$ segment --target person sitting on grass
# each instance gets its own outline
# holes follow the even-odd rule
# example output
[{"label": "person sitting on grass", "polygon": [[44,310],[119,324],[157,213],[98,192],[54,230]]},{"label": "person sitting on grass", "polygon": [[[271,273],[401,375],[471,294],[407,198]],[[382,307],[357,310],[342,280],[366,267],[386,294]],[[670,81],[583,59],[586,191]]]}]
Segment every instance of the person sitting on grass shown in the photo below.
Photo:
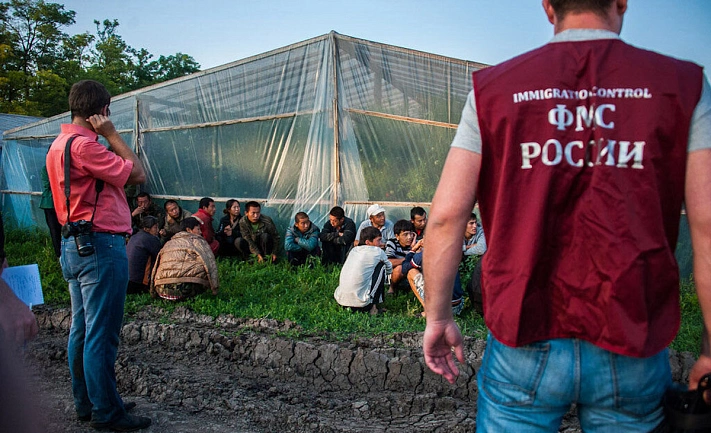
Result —
[{"label": "person sitting on grass", "polygon": [[486,241],[482,227],[477,221],[477,215],[472,212],[466,226],[465,230],[462,251],[463,249],[463,256],[465,257],[474,255],[479,256],[483,255],[487,249]]},{"label": "person sitting on grass", "polygon": [[247,259],[249,248],[246,240],[242,238],[241,232],[239,226],[239,222],[242,218],[240,208],[240,202],[235,199],[231,199],[226,202],[225,208],[223,211],[224,215],[220,221],[219,227],[215,237],[220,243],[219,254],[225,256],[239,256],[242,260]]},{"label": "person sitting on grass", "polygon": [[398,284],[406,280],[406,274],[402,274],[402,264],[408,252],[412,251],[417,252],[421,247],[417,246],[415,229],[414,224],[410,221],[402,219],[397,221],[394,225],[394,229],[395,237],[387,241],[386,245],[385,252],[393,267],[393,271],[391,279],[391,285],[388,294],[394,294]]},{"label": "person sitting on grass", "polygon": [[274,264],[277,260],[277,256],[276,252],[280,239],[276,228],[271,218],[261,214],[261,205],[255,201],[248,201],[245,206],[246,217],[241,219],[239,225],[240,230],[243,237],[247,242],[251,253],[256,256],[259,263],[263,262],[267,257]]},{"label": "person sitting on grass", "polygon": [[153,265],[161,248],[161,243],[158,237],[158,221],[155,217],[147,216],[141,220],[142,228],[130,238],[126,246],[126,250],[129,270],[129,278],[127,290],[128,294],[149,293],[150,278]]},{"label": "person sitting on grass", "polygon": [[[424,277],[422,265],[423,253],[424,249],[420,249],[417,253],[412,252],[408,253],[402,264],[402,271],[407,277],[411,289],[424,309],[425,303]],[[454,315],[459,315],[464,307],[463,292],[459,273],[456,273],[455,278],[452,297],[452,311]],[[420,314],[425,317],[424,311]]]},{"label": "person sitting on grass", "polygon": [[284,245],[289,263],[293,266],[300,266],[305,264],[309,256],[320,257],[319,238],[320,231],[317,226],[310,222],[309,216],[304,212],[298,212],[295,216],[295,222],[294,226],[288,228],[286,232]]},{"label": "person sitting on grass", "polygon": [[368,218],[361,223],[355,236],[354,246],[357,246],[363,242],[360,237],[362,230],[366,227],[375,227],[381,232],[381,236],[386,240],[394,237],[393,228],[393,224],[390,220],[386,219],[386,210],[378,204],[374,204],[367,208],[366,213]]},{"label": "person sitting on grass", "polygon": [[462,263],[468,268],[472,269],[471,277],[466,289],[473,309],[483,316],[483,303],[481,279],[482,266],[481,257],[487,250],[487,246],[486,241],[482,227],[477,221],[477,214],[471,213],[465,229],[462,251]]},{"label": "person sitting on grass", "polygon": [[159,233],[163,244],[172,238],[176,234],[181,231],[180,224],[186,218],[193,215],[188,211],[179,206],[178,202],[172,199],[167,199],[164,204],[164,209],[166,213],[165,222],[160,228]]},{"label": "person sitting on grass", "polygon": [[188,217],[181,224],[182,230],[163,246],[158,255],[152,274],[150,292],[152,297],[176,301],[193,297],[209,288],[215,296],[218,291],[219,285],[217,265],[209,244],[202,236],[201,225],[195,217]]},{"label": "person sitting on grass", "polygon": [[136,197],[136,208],[131,212],[132,219],[133,235],[139,231],[144,227],[143,222],[144,218],[151,216],[156,218],[160,228],[164,223],[165,215],[163,210],[153,202],[151,196],[146,192],[141,192]]},{"label": "person sitting on grass", "polygon": [[213,225],[213,220],[216,209],[214,199],[208,197],[204,197],[200,200],[198,211],[191,216],[200,222],[202,236],[208,243],[214,255],[217,255],[217,251],[219,250],[219,243],[215,238],[215,233]]},{"label": "person sitting on grass", "polygon": [[365,227],[361,232],[361,239],[362,243],[351,250],[342,268],[339,279],[339,285],[335,291],[334,298],[341,306],[352,311],[378,313],[378,305],[384,301],[384,288],[386,280],[386,276],[392,274],[392,265],[382,249],[382,235],[376,227]]},{"label": "person sitting on grass", "polygon": [[415,227],[416,239],[419,242],[423,240],[426,226],[427,222],[427,213],[423,207],[416,206],[411,209],[410,213],[411,221]]},{"label": "person sitting on grass", "polygon": [[324,225],[319,235],[322,245],[322,265],[335,264],[344,264],[347,254],[352,246],[355,238],[356,230],[355,224],[353,220],[345,216],[343,208],[336,206],[329,211],[328,221]]}]

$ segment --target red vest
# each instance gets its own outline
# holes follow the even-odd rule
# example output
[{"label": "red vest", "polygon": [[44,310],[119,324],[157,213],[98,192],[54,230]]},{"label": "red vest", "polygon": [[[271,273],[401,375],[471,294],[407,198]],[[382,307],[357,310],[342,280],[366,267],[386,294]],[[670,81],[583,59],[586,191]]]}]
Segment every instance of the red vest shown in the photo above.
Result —
[{"label": "red vest", "polygon": [[483,257],[483,293],[486,323],[495,337],[506,345],[519,346],[545,339],[580,338],[608,350],[629,356],[646,357],[656,353],[671,343],[679,327],[679,275],[674,255],[683,198],[688,135],[691,116],[700,97],[703,75],[699,66],[629,46],[620,40],[551,43],[497,66],[475,72],[473,77],[482,141],[482,161],[478,197],[489,251]]}]

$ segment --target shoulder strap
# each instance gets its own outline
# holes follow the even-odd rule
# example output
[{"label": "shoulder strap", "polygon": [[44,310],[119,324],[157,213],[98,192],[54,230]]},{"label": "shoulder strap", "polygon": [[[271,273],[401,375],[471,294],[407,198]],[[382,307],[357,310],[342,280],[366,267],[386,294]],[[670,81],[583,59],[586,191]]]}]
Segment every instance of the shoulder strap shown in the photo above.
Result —
[{"label": "shoulder strap", "polygon": [[74,140],[77,136],[75,135],[70,137],[67,141],[65,148],[64,157],[65,155],[64,164],[64,176],[65,188],[64,186],[66,200],[67,216],[67,222],[70,222],[70,177],[71,155],[71,145]]}]

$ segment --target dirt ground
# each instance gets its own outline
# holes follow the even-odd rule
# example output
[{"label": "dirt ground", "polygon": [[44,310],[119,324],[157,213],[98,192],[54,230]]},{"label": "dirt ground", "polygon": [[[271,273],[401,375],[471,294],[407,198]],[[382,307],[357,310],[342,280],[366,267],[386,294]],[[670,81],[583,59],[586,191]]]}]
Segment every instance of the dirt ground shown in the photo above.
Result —
[{"label": "dirt ground", "polygon": [[[268,320],[249,320],[226,317],[215,319],[196,315],[178,308],[168,320],[160,311],[147,310],[128,320],[124,325],[116,368],[118,388],[125,401],[137,402],[134,414],[151,417],[154,423],[145,432],[407,432],[472,432],[476,424],[476,382],[474,373],[479,367],[485,342],[469,339],[465,342],[467,359],[457,384],[451,385],[427,369],[422,358],[421,334],[405,334],[365,340],[330,341],[314,338],[297,341],[281,336],[296,325]],[[89,423],[76,420],[66,357],[66,345],[70,319],[68,310],[36,310],[40,328],[39,337],[25,347],[26,364],[38,403],[41,422],[47,432],[94,432]],[[678,381],[691,361],[690,355],[674,355],[671,360]],[[573,413],[564,419],[560,432],[580,431]]]}]

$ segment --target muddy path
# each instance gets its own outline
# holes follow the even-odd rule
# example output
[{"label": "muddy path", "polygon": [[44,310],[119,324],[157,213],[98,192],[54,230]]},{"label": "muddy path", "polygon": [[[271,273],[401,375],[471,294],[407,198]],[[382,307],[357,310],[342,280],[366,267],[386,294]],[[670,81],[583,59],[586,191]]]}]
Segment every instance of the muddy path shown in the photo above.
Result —
[{"label": "muddy path", "polygon": [[[328,341],[317,338],[294,340],[280,336],[295,325],[271,320],[250,320],[222,317],[215,320],[178,308],[167,320],[161,312],[148,309],[124,323],[116,368],[118,388],[125,401],[136,401],[135,414],[152,417],[153,424],[146,432],[449,432],[473,432],[476,424],[476,382],[474,373],[480,364],[485,342],[472,339],[465,340],[467,359],[456,385],[451,385],[427,369],[422,358],[421,334],[413,333],[364,340]],[[35,389],[40,414],[48,432],[94,432],[89,424],[76,421],[66,358],[66,345],[70,319],[68,310],[43,309],[37,312],[41,335],[26,347],[25,354],[31,384]],[[671,361],[678,381],[693,360],[689,355],[673,355]],[[560,431],[578,431],[575,416],[568,414]]]}]

